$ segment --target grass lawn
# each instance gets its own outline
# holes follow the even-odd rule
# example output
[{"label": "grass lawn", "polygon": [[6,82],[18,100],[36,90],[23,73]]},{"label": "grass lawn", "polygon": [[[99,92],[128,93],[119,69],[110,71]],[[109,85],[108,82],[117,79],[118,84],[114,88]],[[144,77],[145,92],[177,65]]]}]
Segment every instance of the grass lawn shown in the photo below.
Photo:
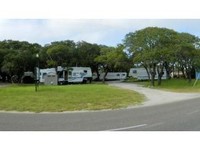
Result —
[{"label": "grass lawn", "polygon": [[124,108],[131,105],[135,105],[141,103],[143,99],[143,96],[133,91],[121,89],[102,84],[89,84],[85,85],[78,85],[56,86],[41,86],[38,88],[38,92],[35,92],[34,85],[14,85],[7,87],[0,88],[0,110],[13,111],[13,110],[18,111],[22,111],[41,112],[45,111],[50,112],[74,111],[77,110],[92,110],[111,109]]},{"label": "grass lawn", "polygon": [[[194,93],[199,92],[200,92],[200,80],[198,81],[197,82],[195,86],[193,86],[195,81],[195,79],[193,79],[191,83],[188,83],[188,80],[182,79],[171,79],[167,80],[162,80],[161,86],[158,86],[157,84],[157,80],[155,83],[155,87],[153,88],[160,89],[169,91],[178,92],[182,92],[187,93],[192,92],[190,93],[196,92]],[[130,79],[132,80],[128,82],[131,82],[136,83],[142,85],[146,86],[144,87],[148,87],[150,86],[150,82],[148,81],[136,81],[132,79]]]}]

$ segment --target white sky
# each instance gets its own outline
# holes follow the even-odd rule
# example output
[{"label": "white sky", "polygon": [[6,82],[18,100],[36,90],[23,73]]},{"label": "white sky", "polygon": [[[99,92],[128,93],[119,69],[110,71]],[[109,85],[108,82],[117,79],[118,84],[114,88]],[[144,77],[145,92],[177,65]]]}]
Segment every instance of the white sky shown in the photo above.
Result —
[{"label": "white sky", "polygon": [[104,44],[110,46],[115,46],[120,43],[121,43],[127,33],[142,29],[146,27],[153,26],[170,28],[175,30],[179,32],[187,32],[195,35],[200,37],[200,19],[0,19],[0,40],[9,39],[15,40],[26,41],[33,43],[38,43],[42,45],[47,44],[54,41],[67,40],[74,40],[75,42],[80,41],[86,41],[91,43]]}]

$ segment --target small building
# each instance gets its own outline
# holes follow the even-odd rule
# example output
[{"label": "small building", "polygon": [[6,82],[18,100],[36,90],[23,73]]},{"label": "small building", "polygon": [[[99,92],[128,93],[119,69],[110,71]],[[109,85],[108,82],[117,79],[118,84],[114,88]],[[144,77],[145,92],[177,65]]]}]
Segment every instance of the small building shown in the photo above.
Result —
[{"label": "small building", "polygon": [[56,73],[50,72],[52,73],[47,73],[49,74],[45,75],[44,80],[44,84],[47,85],[58,85],[58,77]]},{"label": "small building", "polygon": [[24,83],[34,83],[34,76],[33,72],[24,72],[24,74],[21,78],[21,82]]},{"label": "small building", "polygon": [[56,74],[56,72],[55,68],[48,68],[44,69],[40,69],[40,79],[39,77],[40,83],[44,83],[45,81],[45,77],[49,74]]}]

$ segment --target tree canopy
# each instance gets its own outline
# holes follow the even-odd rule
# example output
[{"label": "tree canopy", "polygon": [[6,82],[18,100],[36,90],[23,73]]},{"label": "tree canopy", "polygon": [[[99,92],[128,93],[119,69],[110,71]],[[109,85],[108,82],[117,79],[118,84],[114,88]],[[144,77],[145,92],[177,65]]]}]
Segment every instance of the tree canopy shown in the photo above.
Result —
[{"label": "tree canopy", "polygon": [[21,78],[24,72],[29,71],[33,72],[37,62],[36,54],[39,54],[39,58],[40,68],[45,68],[61,66],[65,67],[80,66],[91,67],[92,71],[97,73],[98,78],[101,71],[106,73],[112,71],[124,71],[128,72],[130,68],[135,65],[139,66],[143,66],[146,70],[152,85],[154,85],[155,75],[158,74],[158,84],[161,84],[161,81],[164,69],[167,71],[168,78],[175,67],[182,71],[184,77],[191,81],[194,70],[199,70],[200,66],[200,59],[199,61],[200,53],[200,39],[197,37],[188,33],[180,33],[171,29],[154,27],[148,27],[137,31],[126,34],[123,43],[113,46],[102,45],[91,43],[84,41],[75,42],[71,40],[56,41],[42,46],[36,43],[30,43],[26,41],[5,40],[0,42],[0,79],[4,81],[9,80],[14,74]]},{"label": "tree canopy", "polygon": [[[154,86],[154,79],[156,74],[158,74],[158,84],[160,85],[161,84],[161,80],[163,73],[163,69],[165,68],[169,75],[170,72],[169,67],[172,63],[172,65],[176,62],[178,62],[183,65],[183,62],[180,62],[180,60],[185,62],[188,65],[190,64],[190,66],[183,66],[187,73],[187,76],[190,80],[191,68],[194,64],[194,63],[189,62],[195,59],[192,57],[194,56],[193,51],[197,52],[198,42],[199,44],[199,39],[192,35],[183,33],[179,33],[173,30],[165,28],[151,27],[146,28],[135,32],[131,32],[125,36],[124,43],[124,44],[128,50],[132,53],[133,62],[142,65],[146,70],[149,76],[149,80],[151,77],[151,85]],[[184,55],[187,60],[180,56]]]}]

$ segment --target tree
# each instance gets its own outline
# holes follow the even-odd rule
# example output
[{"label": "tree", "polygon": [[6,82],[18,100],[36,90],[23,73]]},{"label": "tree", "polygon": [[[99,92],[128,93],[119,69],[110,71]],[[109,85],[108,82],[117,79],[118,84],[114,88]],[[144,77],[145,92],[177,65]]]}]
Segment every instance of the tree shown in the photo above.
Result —
[{"label": "tree", "polygon": [[9,78],[13,75],[17,75],[19,78],[20,79],[22,75],[23,75],[25,71],[34,71],[34,68],[36,63],[36,59],[35,55],[40,51],[41,47],[40,45],[35,43],[33,44],[23,41],[22,42],[18,41],[7,40],[0,42],[0,49],[1,49],[5,52],[6,52],[1,63],[1,70],[2,74],[3,74],[9,77]]},{"label": "tree", "polygon": [[72,54],[75,48],[75,43],[73,41],[67,40],[68,41],[52,42],[50,46],[49,44],[46,48],[46,53],[48,57],[47,62],[48,67],[54,67],[61,66],[65,67],[67,66],[71,66],[72,62],[73,55]]},{"label": "tree", "polygon": [[158,73],[158,82],[159,86],[161,83],[161,79],[163,74],[163,70],[164,66],[168,63],[168,58],[171,57],[171,54],[166,55],[166,51],[171,50],[173,49],[173,45],[174,39],[175,38],[177,34],[175,31],[165,28],[151,27],[150,27],[137,31],[133,33],[132,32],[126,35],[124,40],[124,44],[129,51],[132,52],[134,64],[135,63],[143,65],[146,70],[148,75],[149,75],[149,80],[151,77],[151,85],[154,86],[154,82],[156,73]]},{"label": "tree", "polygon": [[4,49],[0,49],[0,76],[2,77],[2,81],[5,82],[6,80],[6,76],[8,75],[4,72],[3,72],[1,68],[2,68],[3,64],[4,58],[9,52],[9,50]]},{"label": "tree", "polygon": [[176,59],[178,64],[181,68],[183,75],[187,78],[189,82],[191,82],[192,76],[192,70],[197,67],[198,63],[197,64],[198,59],[197,57],[199,53],[198,51],[200,39],[199,38],[187,33],[180,33],[178,37],[179,42],[178,40],[177,48],[175,52]]},{"label": "tree", "polygon": [[100,55],[96,57],[95,61],[99,63],[99,65],[100,63],[102,68],[104,73],[105,73],[103,78],[103,82],[105,82],[105,80],[106,76],[109,71],[122,71],[126,65],[128,61],[128,59],[126,53],[125,54],[123,45],[119,45],[116,47],[112,47],[102,46],[100,51]]},{"label": "tree", "polygon": [[99,80],[99,70],[98,72],[99,63],[97,62],[95,62],[95,58],[100,55],[100,46],[96,44],[86,43],[88,42],[83,41],[76,43],[76,50],[74,51],[74,55],[76,66],[86,66],[91,67],[92,71],[92,72],[96,72],[97,73],[97,77]]}]

